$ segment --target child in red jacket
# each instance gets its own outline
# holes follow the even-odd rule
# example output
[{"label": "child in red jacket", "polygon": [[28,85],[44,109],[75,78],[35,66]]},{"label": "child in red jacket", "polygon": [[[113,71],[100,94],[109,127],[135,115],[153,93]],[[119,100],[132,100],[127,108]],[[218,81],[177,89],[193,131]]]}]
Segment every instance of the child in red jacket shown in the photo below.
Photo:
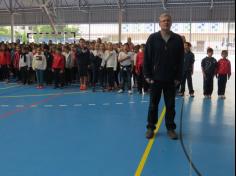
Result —
[{"label": "child in red jacket", "polygon": [[65,68],[65,58],[62,54],[62,52],[61,48],[57,48],[55,53],[51,54],[53,55],[52,72],[54,73],[54,86],[55,84],[54,89],[59,88],[59,83],[62,89],[63,86],[63,76]]},{"label": "child in red jacket", "polygon": [[221,54],[222,58],[222,59],[219,60],[217,66],[217,70],[218,86],[218,92],[219,98],[226,99],[225,94],[227,79],[230,79],[231,75],[231,64],[229,60],[227,59],[228,55],[228,51],[227,50],[223,50]]},{"label": "child in red jacket", "polygon": [[142,94],[142,89],[144,89],[144,92],[143,93],[146,93],[148,90],[148,85],[144,78],[143,71],[143,66],[144,54],[144,50],[145,46],[143,43],[140,48],[140,50],[137,55],[135,70],[135,71],[137,75],[138,91],[141,95]]},{"label": "child in red jacket", "polygon": [[19,67],[19,63],[20,59],[21,50],[20,46],[16,46],[16,50],[14,54],[13,67],[14,73],[17,79],[17,81],[20,81],[21,79]]},{"label": "child in red jacket", "polygon": [[8,50],[6,45],[4,44],[3,43],[0,47],[0,80],[5,80],[7,83],[9,79],[9,71],[11,60],[10,52]]}]

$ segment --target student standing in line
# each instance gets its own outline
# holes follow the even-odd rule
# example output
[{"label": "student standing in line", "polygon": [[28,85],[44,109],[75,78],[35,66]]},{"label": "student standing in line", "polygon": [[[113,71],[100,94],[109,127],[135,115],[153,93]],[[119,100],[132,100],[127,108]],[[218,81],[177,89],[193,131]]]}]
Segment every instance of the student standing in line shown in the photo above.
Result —
[{"label": "student standing in line", "polygon": [[123,93],[125,89],[125,85],[127,84],[128,92],[130,94],[132,94],[131,81],[132,71],[131,73],[132,65],[131,61],[132,55],[131,51],[130,53],[129,50],[129,46],[126,42],[123,47],[123,51],[120,52],[118,58],[118,62],[120,63],[121,71],[120,70],[122,83],[121,89],[117,92],[119,93]]},{"label": "student standing in line", "polygon": [[29,86],[30,84],[35,82],[36,78],[35,77],[35,73],[32,68],[33,56],[34,56],[32,50],[32,46],[29,45],[28,48],[28,53],[30,57],[29,63],[28,67],[29,67],[27,72],[28,76],[27,84],[28,82]]},{"label": "student standing in line", "polygon": [[31,57],[30,55],[27,47],[23,47],[22,50],[20,57],[19,65],[19,69],[20,71],[22,84],[24,84],[24,85],[28,82],[29,78],[29,71],[31,64]]},{"label": "student standing in line", "polygon": [[137,81],[138,83],[138,76],[136,72],[136,68],[137,56],[140,50],[140,45],[136,45],[135,47],[134,45],[134,54],[132,60],[132,72],[133,84],[133,88],[137,88],[138,84]]},{"label": "student standing in line", "polygon": [[50,50],[50,49],[48,45],[44,45],[44,54],[46,58],[47,62],[47,67],[45,73],[45,81],[47,85],[51,85],[53,81],[52,65],[53,59],[52,55],[49,50]]},{"label": "student standing in line", "polygon": [[135,71],[137,75],[137,79],[138,89],[139,94],[144,94],[148,92],[148,83],[145,81],[143,73],[143,69],[144,53],[145,46],[143,43],[140,48],[138,54],[137,52],[137,57],[136,62]]},{"label": "student standing in line", "polygon": [[100,56],[102,60],[100,70],[100,80],[101,86],[103,90],[104,91],[105,91],[107,83],[107,76],[106,63],[105,56],[106,48],[104,43],[100,44]]},{"label": "student standing in line", "polygon": [[218,94],[219,98],[224,99],[226,98],[225,93],[226,88],[227,80],[230,79],[231,75],[231,64],[229,60],[227,59],[228,55],[228,51],[227,50],[223,50],[221,54],[222,57],[223,58],[219,60],[217,66],[217,70],[218,86]]},{"label": "student standing in line", "polygon": [[195,57],[193,53],[191,51],[191,43],[187,42],[184,43],[185,53],[184,58],[183,75],[181,85],[179,96],[184,96],[185,90],[186,80],[187,80],[189,92],[189,95],[192,97],[194,97],[194,92],[192,80],[192,76],[194,71],[194,67]]},{"label": "student standing in line", "polygon": [[2,80],[6,82],[7,84],[9,80],[9,72],[11,61],[11,56],[9,51],[6,45],[4,44],[3,43],[0,47],[0,81]]},{"label": "student standing in line", "polygon": [[120,72],[120,65],[118,61],[119,49],[118,50],[119,45],[118,44],[114,44],[113,47],[114,51],[116,52],[117,58],[116,57],[117,63],[117,67],[115,71],[114,72],[114,77],[115,85],[115,89],[118,89],[119,91],[120,83],[120,78],[119,80],[120,76],[119,74]]},{"label": "student standing in line", "polygon": [[21,51],[21,48],[18,44],[16,47],[16,50],[14,54],[13,67],[14,72],[16,79],[17,82],[21,81],[21,78],[19,68],[19,63]]},{"label": "student standing in line", "polygon": [[108,50],[106,50],[105,55],[106,68],[107,72],[108,84],[108,91],[114,90],[114,72],[116,71],[117,67],[117,55],[115,51],[114,52],[112,43],[108,43]]},{"label": "student standing in line", "polygon": [[71,52],[69,46],[66,46],[65,45],[63,54],[65,58],[65,85],[67,86],[71,84],[72,82],[72,72],[73,64]]},{"label": "student standing in line", "polygon": [[77,49],[76,45],[72,45],[71,47],[71,51],[72,63],[73,64],[72,69],[72,82],[75,83],[77,82],[78,78],[78,68],[77,53]]},{"label": "student standing in line", "polygon": [[34,55],[33,60],[32,67],[35,72],[36,72],[37,84],[37,88],[39,89],[43,89],[44,77],[44,71],[46,70],[47,64],[46,58],[43,53],[40,47],[37,48],[37,53]]},{"label": "student standing in line", "polygon": [[100,49],[100,45],[101,44],[97,43],[96,42],[94,50],[90,51],[92,52],[91,56],[90,60],[91,58],[91,62],[92,76],[92,83],[93,91],[96,91],[96,85],[98,82],[100,74],[100,69],[102,61]]},{"label": "student standing in line", "polygon": [[55,54],[54,52],[53,56],[52,71],[54,75],[54,89],[59,88],[59,84],[62,89],[64,85],[63,78],[64,75],[63,75],[65,71],[65,58],[62,54],[62,49],[60,48],[58,48],[55,50]]},{"label": "student standing in line", "polygon": [[87,90],[88,74],[88,68],[90,64],[90,52],[88,48],[86,47],[86,43],[84,39],[80,39],[79,43],[80,47],[79,47],[77,55],[78,61],[79,70],[80,80],[80,90]]},{"label": "student standing in line", "polygon": [[208,56],[202,60],[201,64],[202,68],[203,77],[204,81],[203,84],[204,94],[205,98],[211,98],[213,92],[214,82],[214,76],[216,75],[217,67],[217,61],[213,56],[214,51],[213,50],[212,48],[208,48],[207,50],[207,54]]}]

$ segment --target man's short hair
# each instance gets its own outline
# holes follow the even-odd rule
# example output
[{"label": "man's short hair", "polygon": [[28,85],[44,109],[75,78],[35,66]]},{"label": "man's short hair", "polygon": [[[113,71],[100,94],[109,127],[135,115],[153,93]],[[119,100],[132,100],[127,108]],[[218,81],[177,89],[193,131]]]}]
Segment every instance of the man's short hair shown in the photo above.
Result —
[{"label": "man's short hair", "polygon": [[166,13],[162,13],[159,17],[159,21],[162,19],[160,18],[166,17],[170,18],[172,22],[172,18],[170,14]]}]

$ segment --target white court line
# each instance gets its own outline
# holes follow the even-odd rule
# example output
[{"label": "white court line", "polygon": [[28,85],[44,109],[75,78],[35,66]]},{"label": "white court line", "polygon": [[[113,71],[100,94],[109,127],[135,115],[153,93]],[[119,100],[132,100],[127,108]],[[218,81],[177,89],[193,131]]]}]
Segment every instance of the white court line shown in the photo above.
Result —
[{"label": "white court line", "polygon": [[72,106],[77,107],[81,107],[83,105],[81,104],[75,104]]},{"label": "white court line", "polygon": [[18,108],[24,107],[24,105],[16,105],[17,109]]},{"label": "white court line", "polygon": [[96,106],[96,104],[87,104],[90,106]]},{"label": "white court line", "polygon": [[53,105],[44,105],[44,107],[53,107]]},{"label": "white court line", "polygon": [[[76,104],[70,105],[64,104],[54,105],[50,104],[46,104],[41,106],[45,108],[61,107],[80,107],[84,105],[82,104]],[[105,102],[107,103],[102,103],[98,105],[102,106],[109,106],[113,103]],[[0,107],[5,108],[9,107],[12,105],[3,104],[1,105],[0,106]],[[26,107],[28,105],[14,105],[15,107],[20,108]],[[124,105],[124,103],[122,102],[118,102],[114,104],[118,105]],[[91,103],[89,104],[86,105],[88,106],[95,106],[98,104]],[[126,103],[130,104],[135,104],[138,102],[132,101]],[[37,105],[32,105],[29,107],[34,108],[40,107]],[[146,103],[150,102],[148,101],[142,100],[144,101],[139,101],[142,103]]]},{"label": "white court line", "polygon": [[68,105],[59,105],[59,107],[68,107]]},{"label": "white court line", "polygon": [[0,90],[6,90],[11,88],[20,87],[20,85],[15,85],[13,86],[6,87],[4,88],[0,88]]},{"label": "white court line", "polygon": [[0,107],[9,107],[9,105],[0,105]]},{"label": "white court line", "polygon": [[37,105],[31,105],[31,108],[37,108],[39,106]]}]

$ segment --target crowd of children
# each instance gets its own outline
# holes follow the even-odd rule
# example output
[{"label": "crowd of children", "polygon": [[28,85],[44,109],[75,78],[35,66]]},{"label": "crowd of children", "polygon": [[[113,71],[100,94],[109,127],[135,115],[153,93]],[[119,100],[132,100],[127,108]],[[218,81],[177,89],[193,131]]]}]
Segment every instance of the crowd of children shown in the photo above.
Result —
[{"label": "crowd of children", "polygon": [[[149,84],[145,81],[142,70],[144,57],[145,44],[134,46],[129,37],[127,44],[123,44],[102,43],[101,38],[96,41],[88,42],[81,38],[78,44],[33,44],[0,43],[0,81],[4,81],[8,82],[11,77],[18,82],[24,84],[30,84],[37,83],[37,89],[43,89],[45,85],[54,85],[55,89],[71,85],[79,80],[81,91],[87,90],[90,86],[94,92],[99,85],[103,91],[112,91],[116,90],[121,94],[127,89],[129,94],[133,94],[132,79],[139,93],[147,93],[149,89]],[[220,98],[225,98],[225,94],[226,84],[231,75],[231,67],[230,62],[227,58],[229,53],[226,50],[222,51],[222,58],[218,61],[213,57],[213,49],[208,48],[207,53],[207,57],[203,59],[201,64],[204,81],[204,97],[210,98],[213,91],[213,82],[215,75],[218,79],[218,94]],[[183,79],[179,89],[179,95],[183,96],[185,92],[185,85],[187,80],[190,96],[194,97],[194,91],[192,81],[192,75],[194,71],[194,64],[195,60],[194,55],[191,51],[191,44],[185,41],[185,51],[183,73]]]}]

